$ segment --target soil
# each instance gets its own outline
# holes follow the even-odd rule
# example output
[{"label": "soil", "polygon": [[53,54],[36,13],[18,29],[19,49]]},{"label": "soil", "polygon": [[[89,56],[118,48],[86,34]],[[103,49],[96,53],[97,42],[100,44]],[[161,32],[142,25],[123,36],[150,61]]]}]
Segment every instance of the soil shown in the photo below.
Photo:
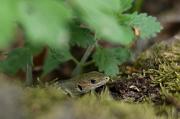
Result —
[{"label": "soil", "polygon": [[108,84],[109,89],[113,97],[117,100],[121,100],[121,99],[130,101],[141,102],[147,98],[147,97],[151,99],[153,102],[157,103],[161,103],[160,88],[160,87],[155,85],[151,83],[151,79],[149,78],[133,78],[135,79],[127,80],[122,80],[120,79],[112,83]]}]

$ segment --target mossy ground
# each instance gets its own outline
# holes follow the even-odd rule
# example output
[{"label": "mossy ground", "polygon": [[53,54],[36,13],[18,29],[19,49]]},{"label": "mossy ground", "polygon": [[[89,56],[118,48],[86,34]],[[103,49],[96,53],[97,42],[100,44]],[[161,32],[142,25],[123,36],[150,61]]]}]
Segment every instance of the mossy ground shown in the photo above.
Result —
[{"label": "mossy ground", "polygon": [[[34,87],[14,86],[13,84],[6,81],[1,81],[0,90],[0,105],[7,107],[0,111],[0,118],[7,119],[13,117],[19,119],[64,119],[132,119],[138,118],[139,119],[178,119],[180,111],[180,45],[180,41],[176,40],[171,43],[161,43],[153,47],[149,50],[142,54],[132,66],[122,66],[120,75],[114,78],[113,82],[108,84],[106,90],[100,93],[91,93],[79,98],[71,98],[64,94],[62,90],[56,85],[41,85]],[[12,101],[11,105],[8,100]],[[1,80],[4,77],[0,77]]]},{"label": "mossy ground", "polygon": [[[115,77],[116,81],[110,84],[109,83],[110,91],[111,91],[114,98],[118,100],[124,100],[130,102],[146,102],[151,101],[155,106],[154,105],[156,112],[160,115],[166,115],[166,117],[170,118],[180,118],[180,117],[178,117],[180,112],[180,40],[176,39],[172,40],[174,41],[168,41],[157,44],[145,52],[141,54],[139,58],[132,64],[134,65],[128,66],[126,65],[121,67],[121,73],[119,77]],[[173,113],[175,113],[176,111],[176,116],[172,117]]]},{"label": "mossy ground", "polygon": [[115,78],[119,81],[116,81],[111,84],[110,85],[110,89],[112,90],[113,94],[117,95],[119,95],[115,93],[120,93],[120,99],[127,98],[126,96],[128,93],[132,93],[132,90],[135,96],[131,96],[133,97],[138,96],[136,100],[138,101],[142,101],[142,98],[149,97],[147,98],[153,97],[150,95],[153,95],[154,99],[156,97],[162,96],[173,95],[174,96],[179,94],[180,92],[180,40],[175,40],[173,41],[163,42],[156,45],[151,48],[145,52],[135,61],[133,65],[129,66],[126,65],[121,67],[121,74],[117,77]]}]

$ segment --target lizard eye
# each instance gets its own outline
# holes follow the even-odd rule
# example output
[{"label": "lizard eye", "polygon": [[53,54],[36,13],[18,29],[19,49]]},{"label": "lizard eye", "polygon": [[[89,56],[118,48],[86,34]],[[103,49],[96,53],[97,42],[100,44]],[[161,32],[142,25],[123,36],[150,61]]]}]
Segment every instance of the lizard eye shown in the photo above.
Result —
[{"label": "lizard eye", "polygon": [[96,82],[96,80],[92,79],[90,80],[92,84],[95,84]]},{"label": "lizard eye", "polygon": [[105,77],[105,80],[109,80],[109,77]]},{"label": "lizard eye", "polygon": [[79,85],[77,86],[80,91],[84,90],[83,89],[82,86]]}]

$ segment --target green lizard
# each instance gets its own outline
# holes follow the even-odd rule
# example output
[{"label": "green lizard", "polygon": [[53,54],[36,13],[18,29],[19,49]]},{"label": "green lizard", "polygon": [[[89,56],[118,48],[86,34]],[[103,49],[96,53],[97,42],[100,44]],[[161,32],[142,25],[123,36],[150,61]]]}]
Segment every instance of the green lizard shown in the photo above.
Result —
[{"label": "green lizard", "polygon": [[94,71],[93,72],[85,73],[81,75],[75,77],[71,79],[63,81],[60,82],[60,86],[65,92],[71,96],[75,97],[76,96],[82,95],[86,93],[90,92],[90,91],[95,89],[106,84],[109,80],[110,79],[109,77],[104,75],[104,74]]}]

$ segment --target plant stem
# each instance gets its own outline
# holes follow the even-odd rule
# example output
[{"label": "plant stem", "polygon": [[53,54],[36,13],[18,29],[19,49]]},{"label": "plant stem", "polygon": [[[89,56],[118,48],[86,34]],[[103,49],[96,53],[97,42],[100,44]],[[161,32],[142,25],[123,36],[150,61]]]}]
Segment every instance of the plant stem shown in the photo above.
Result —
[{"label": "plant stem", "polygon": [[[93,45],[89,46],[86,50],[86,51],[80,61],[76,66],[72,73],[72,77],[73,76],[80,74],[82,71],[83,66],[88,58],[92,52],[94,48],[97,44],[97,42],[95,42]],[[94,36],[95,41],[96,41],[96,34]]]},{"label": "plant stem", "polygon": [[90,65],[94,63],[94,61],[92,60],[90,61],[89,61],[83,64],[84,67]]},{"label": "plant stem", "polygon": [[144,0],[136,0],[135,3],[134,8],[133,6],[133,11],[137,11],[140,12],[143,4]]},{"label": "plant stem", "polygon": [[77,64],[79,64],[79,62],[76,58],[72,56],[71,59]]},{"label": "plant stem", "polygon": [[26,86],[32,86],[33,82],[32,71],[32,63],[33,59],[32,54],[28,63],[27,62],[26,71],[26,81],[25,82]]},{"label": "plant stem", "polygon": [[86,61],[90,55],[93,50],[95,46],[96,45],[91,45],[93,46],[89,46],[86,51],[84,55],[83,56],[80,61],[75,68],[72,73],[72,77],[73,76],[80,74],[82,70],[82,66]]},{"label": "plant stem", "polygon": [[84,64],[85,62],[86,61],[93,50],[94,49],[94,45],[90,46],[87,48],[87,49],[80,62],[80,64]]}]

